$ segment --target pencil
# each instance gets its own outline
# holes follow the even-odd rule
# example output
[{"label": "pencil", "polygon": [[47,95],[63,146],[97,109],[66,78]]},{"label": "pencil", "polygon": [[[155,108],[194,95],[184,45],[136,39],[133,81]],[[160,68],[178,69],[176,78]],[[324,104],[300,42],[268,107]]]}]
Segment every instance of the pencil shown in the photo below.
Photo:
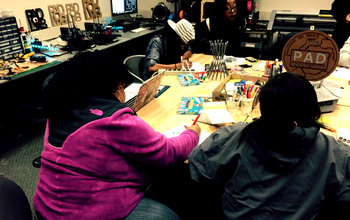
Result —
[{"label": "pencil", "polygon": [[199,113],[195,120],[194,121],[192,125],[192,126],[195,125],[201,114]]}]

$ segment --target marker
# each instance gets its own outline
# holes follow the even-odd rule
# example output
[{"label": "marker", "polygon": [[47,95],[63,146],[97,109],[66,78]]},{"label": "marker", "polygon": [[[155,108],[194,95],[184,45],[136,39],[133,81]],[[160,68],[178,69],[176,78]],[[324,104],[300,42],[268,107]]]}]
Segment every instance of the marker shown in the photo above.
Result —
[{"label": "marker", "polygon": [[201,114],[199,113],[195,120],[194,121],[192,125],[192,126],[195,125]]}]

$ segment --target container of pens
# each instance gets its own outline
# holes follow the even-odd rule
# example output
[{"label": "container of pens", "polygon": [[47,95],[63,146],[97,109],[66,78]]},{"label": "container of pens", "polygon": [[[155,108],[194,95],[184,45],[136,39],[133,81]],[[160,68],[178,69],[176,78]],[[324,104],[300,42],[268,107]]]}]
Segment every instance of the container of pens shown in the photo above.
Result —
[{"label": "container of pens", "polygon": [[247,85],[239,86],[237,88],[237,97],[239,97],[241,109],[241,114],[244,115],[248,115],[251,113],[252,109],[254,109],[257,103],[257,95],[259,91],[260,86],[251,84],[245,84]]},{"label": "container of pens", "polygon": [[213,59],[208,71],[207,78],[209,78],[212,80],[221,80],[225,78],[229,75],[229,73],[227,69],[224,57],[228,42],[222,42],[222,40],[216,40],[212,41],[209,41],[211,50],[213,54]]},{"label": "container of pens", "polygon": [[278,61],[278,60],[275,61],[270,63],[269,61],[267,62],[266,62],[264,74],[267,75],[271,76],[269,77],[271,78],[278,74],[282,73],[283,69],[283,65],[279,64]]}]

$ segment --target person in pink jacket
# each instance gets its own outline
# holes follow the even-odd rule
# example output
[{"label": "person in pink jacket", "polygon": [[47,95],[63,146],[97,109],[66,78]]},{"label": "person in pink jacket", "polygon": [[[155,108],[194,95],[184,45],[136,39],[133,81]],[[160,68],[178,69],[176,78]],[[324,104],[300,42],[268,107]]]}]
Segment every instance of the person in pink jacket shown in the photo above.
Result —
[{"label": "person in pink jacket", "polygon": [[144,196],[151,179],[159,170],[184,162],[192,150],[198,143],[201,130],[197,124],[189,127],[177,137],[169,138],[156,131],[148,124],[136,115],[134,111],[125,105],[125,93],[126,73],[121,60],[109,51],[80,52],[68,61],[63,63],[44,89],[44,109],[48,119],[44,139],[44,149],[42,153],[40,173],[36,192],[33,200],[36,213],[39,219],[76,219],[102,219],[179,219],[178,215],[165,205]]}]

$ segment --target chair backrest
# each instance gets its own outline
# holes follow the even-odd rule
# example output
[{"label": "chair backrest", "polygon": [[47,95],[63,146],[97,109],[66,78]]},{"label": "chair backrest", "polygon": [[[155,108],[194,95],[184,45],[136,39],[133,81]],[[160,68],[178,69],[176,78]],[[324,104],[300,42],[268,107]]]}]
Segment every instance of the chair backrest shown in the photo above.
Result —
[{"label": "chair backrest", "polygon": [[135,55],[127,57],[124,61],[124,65],[129,73],[133,76],[134,82],[139,82],[144,83],[143,76],[144,65],[145,59],[145,55]]},{"label": "chair backrest", "polygon": [[0,220],[16,219],[17,220],[32,220],[32,214],[30,205],[27,197],[22,189],[13,181],[2,176],[0,176]]}]

